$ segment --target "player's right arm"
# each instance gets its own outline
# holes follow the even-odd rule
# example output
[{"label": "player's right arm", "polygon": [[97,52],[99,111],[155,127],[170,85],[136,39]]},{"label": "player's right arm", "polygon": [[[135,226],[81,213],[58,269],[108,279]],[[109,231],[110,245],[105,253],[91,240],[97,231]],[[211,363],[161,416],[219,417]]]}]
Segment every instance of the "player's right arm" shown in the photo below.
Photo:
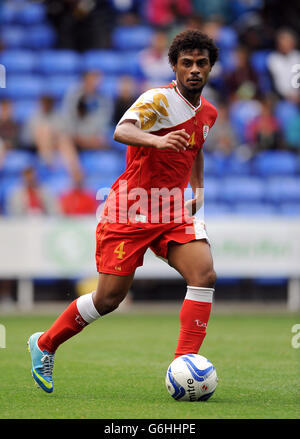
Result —
[{"label": "player's right arm", "polygon": [[152,133],[162,130],[164,126],[161,122],[169,119],[169,109],[170,105],[164,89],[160,88],[148,90],[142,94],[125,113],[117,125],[114,135],[115,140],[128,145],[136,146],[153,147],[159,149],[164,149],[169,148],[178,151],[185,150],[188,146],[189,136],[184,129],[173,131],[161,136]]},{"label": "player's right arm", "polygon": [[159,149],[164,149],[169,148],[178,151],[186,150],[189,145],[188,143],[189,135],[184,129],[173,131],[163,136],[159,136],[145,131],[136,126],[136,120],[132,120],[126,119],[117,125],[114,134],[114,140],[129,145],[136,146],[153,147]]}]

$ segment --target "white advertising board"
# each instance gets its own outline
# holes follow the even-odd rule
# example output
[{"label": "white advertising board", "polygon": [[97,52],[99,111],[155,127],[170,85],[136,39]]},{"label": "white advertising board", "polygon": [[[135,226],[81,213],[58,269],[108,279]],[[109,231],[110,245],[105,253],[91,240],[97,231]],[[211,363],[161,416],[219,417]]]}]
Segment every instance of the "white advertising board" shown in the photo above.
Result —
[{"label": "white advertising board", "polygon": [[[0,219],[0,277],[30,278],[35,277],[71,277],[90,276],[96,274],[95,256],[95,238],[96,222],[95,218],[86,217],[65,219],[39,218],[26,219]],[[210,237],[215,266],[218,276],[256,277],[261,276],[300,277],[300,219],[294,219],[284,220],[276,217],[261,219],[245,219],[234,217],[225,217],[207,221],[208,236]],[[174,270],[158,258],[149,250],[146,254],[144,260],[144,266],[137,269],[135,277],[166,278],[179,276]]]}]

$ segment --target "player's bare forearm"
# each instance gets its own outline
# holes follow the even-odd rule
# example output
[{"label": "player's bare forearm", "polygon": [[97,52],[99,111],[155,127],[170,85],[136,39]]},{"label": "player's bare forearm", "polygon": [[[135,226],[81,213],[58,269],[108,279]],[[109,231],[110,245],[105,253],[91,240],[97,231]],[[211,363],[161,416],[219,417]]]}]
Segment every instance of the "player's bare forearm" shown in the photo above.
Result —
[{"label": "player's bare forearm", "polygon": [[192,200],[188,200],[185,205],[188,209],[190,214],[193,215],[200,209],[204,201],[204,183],[203,179],[204,169],[204,161],[203,150],[201,149],[198,153],[194,161],[194,162],[190,178],[190,184],[192,188],[194,194],[194,198]]},{"label": "player's bare forearm", "polygon": [[188,140],[190,136],[183,130],[173,131],[163,136],[153,135],[155,134],[148,133],[139,128],[135,125],[135,121],[131,121],[127,120],[117,126],[114,133],[114,140],[129,145],[136,146],[153,147],[159,149],[164,149],[168,148],[173,149],[177,151],[184,150],[188,147]]},{"label": "player's bare forearm", "polygon": [[190,184],[193,190],[194,194],[196,196],[196,192],[199,188],[203,189],[204,185],[203,177],[204,171],[204,160],[203,149],[200,149],[194,161],[190,178]]},{"label": "player's bare forearm", "polygon": [[135,125],[135,121],[129,121],[122,123],[116,127],[114,134],[114,140],[118,141],[118,142],[135,146],[155,147],[156,136],[145,132],[139,128]]}]

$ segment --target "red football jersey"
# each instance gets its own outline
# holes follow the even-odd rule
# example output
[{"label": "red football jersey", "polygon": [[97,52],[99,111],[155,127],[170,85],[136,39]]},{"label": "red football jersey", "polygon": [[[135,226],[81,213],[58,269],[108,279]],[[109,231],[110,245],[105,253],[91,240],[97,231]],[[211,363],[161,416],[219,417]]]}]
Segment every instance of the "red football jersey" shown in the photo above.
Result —
[{"label": "red football jersey", "polygon": [[127,145],[127,153],[126,168],[124,172],[112,186],[106,201],[102,219],[122,223],[138,223],[144,227],[149,224],[173,221],[178,222],[183,218],[184,192],[188,185],[194,161],[217,117],[217,109],[202,96],[198,107],[194,107],[180,92],[174,80],[168,86],[152,89],[144,93],[140,97],[125,113],[119,123],[125,120],[135,120],[137,126],[146,132],[162,136],[172,131],[183,129],[190,135],[188,150],[178,152],[171,149],[158,150],[152,147],[139,147]]}]

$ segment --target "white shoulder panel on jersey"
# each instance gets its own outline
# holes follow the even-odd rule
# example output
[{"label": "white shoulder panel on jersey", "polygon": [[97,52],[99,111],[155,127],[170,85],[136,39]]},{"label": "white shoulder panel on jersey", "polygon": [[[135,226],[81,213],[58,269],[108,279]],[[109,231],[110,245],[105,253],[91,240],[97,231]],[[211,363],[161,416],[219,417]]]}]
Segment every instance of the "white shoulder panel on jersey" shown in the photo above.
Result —
[{"label": "white shoulder panel on jersey", "polygon": [[195,112],[177,93],[173,87],[158,88],[151,89],[142,94],[135,102],[125,113],[119,122],[119,125],[122,121],[130,119],[137,121],[137,126],[147,132],[152,132],[178,125],[188,120],[194,116]]}]

